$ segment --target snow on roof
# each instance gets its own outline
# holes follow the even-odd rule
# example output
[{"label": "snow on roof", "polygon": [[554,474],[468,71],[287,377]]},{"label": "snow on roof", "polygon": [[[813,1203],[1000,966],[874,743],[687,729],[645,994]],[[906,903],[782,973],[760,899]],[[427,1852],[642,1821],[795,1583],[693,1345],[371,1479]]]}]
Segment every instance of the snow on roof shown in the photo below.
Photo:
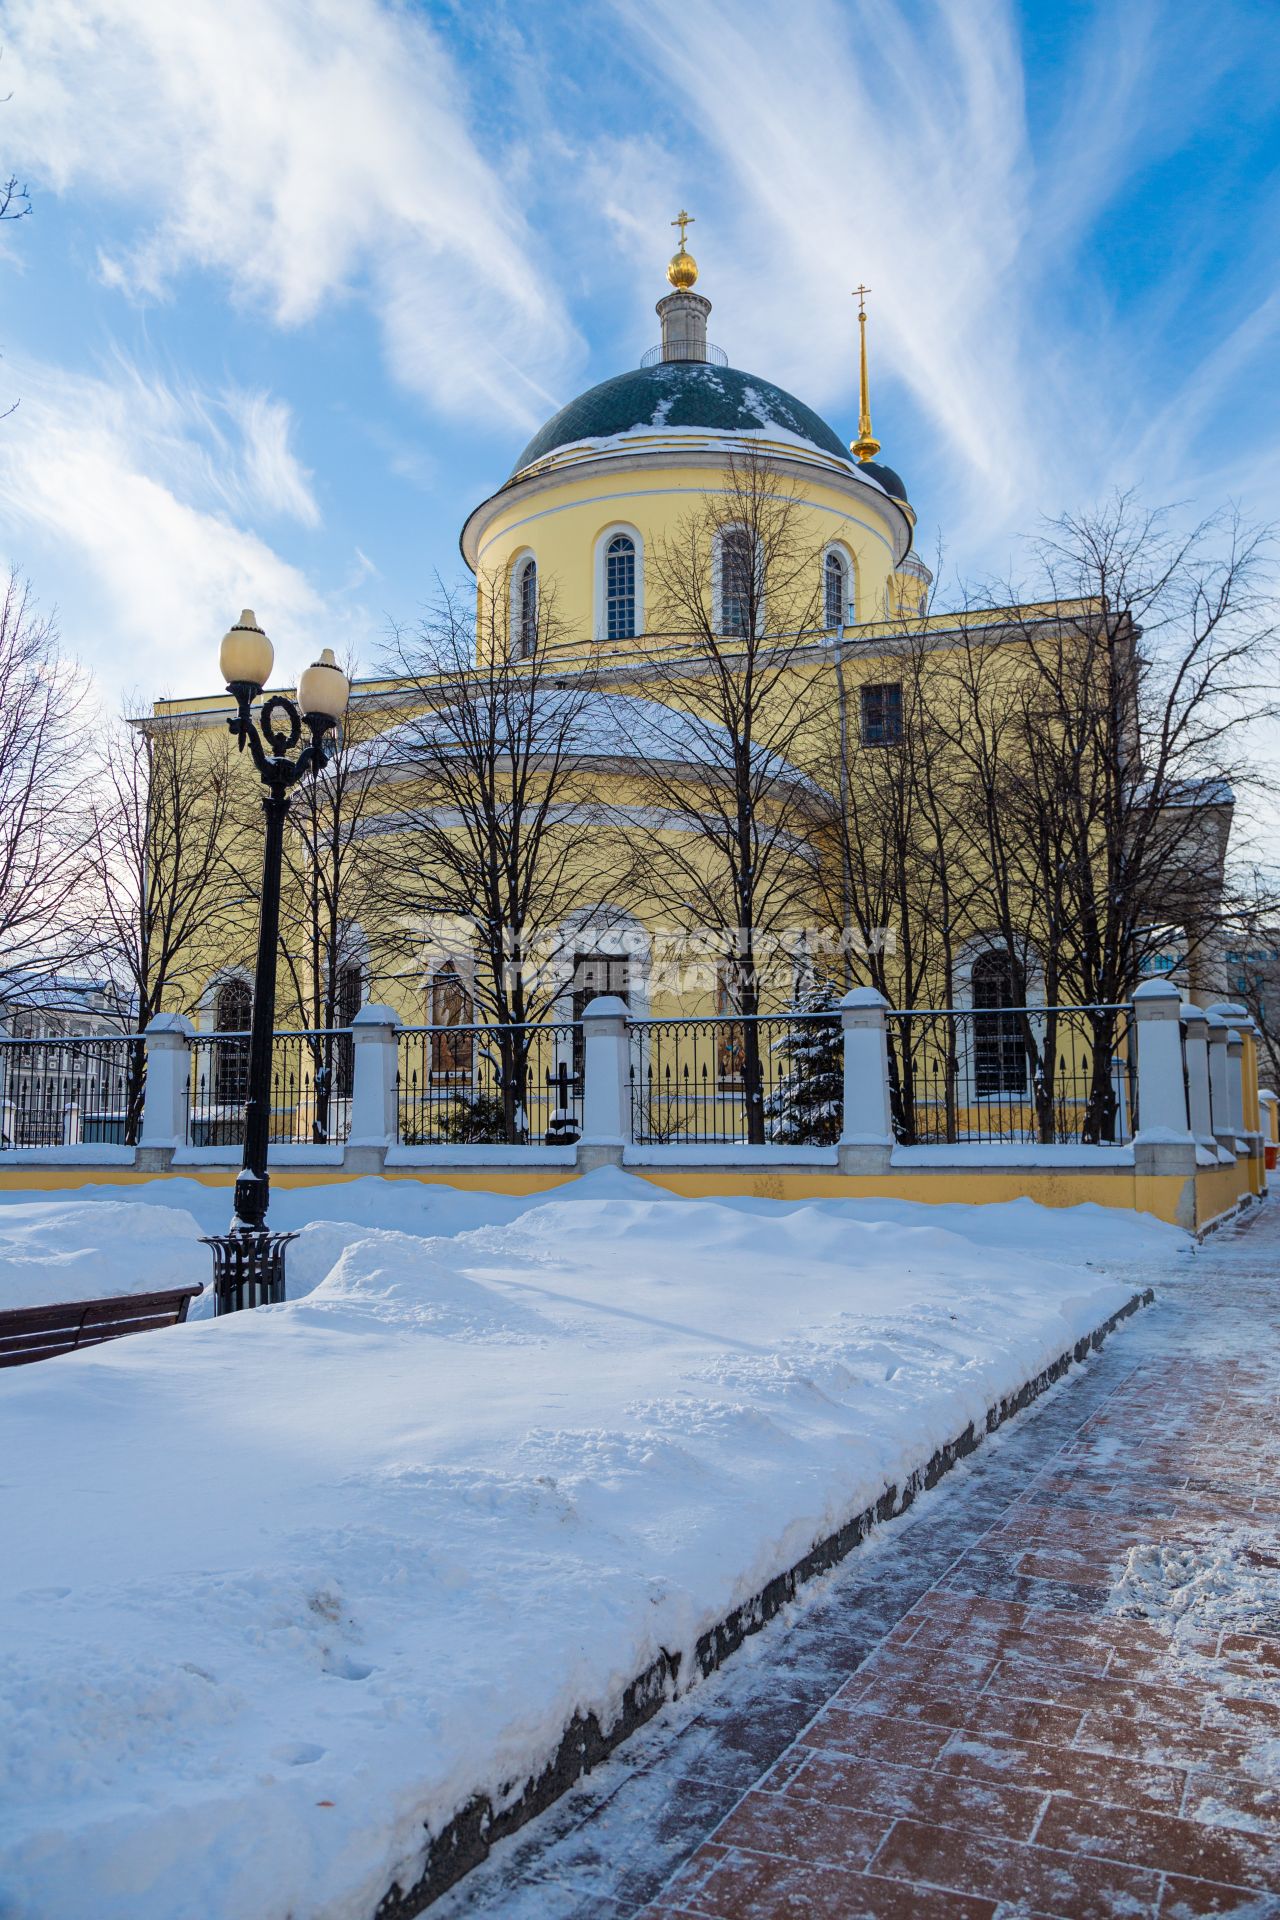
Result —
[{"label": "snow on roof", "polygon": [[[532,710],[518,703],[512,709],[512,730],[535,745],[540,735],[550,745],[563,741],[572,755],[589,759],[645,761],[726,770],[732,765],[732,738],[728,731],[713,720],[683,712],[657,701],[626,693],[583,692],[578,686],[540,687],[529,695]],[[445,713],[428,711],[398,723],[377,739],[354,751],[353,764],[367,762],[386,754],[393,770],[399,757],[406,763],[426,746],[442,753],[458,750]],[[818,790],[808,776],[781,757],[758,749],[757,770]]]}]

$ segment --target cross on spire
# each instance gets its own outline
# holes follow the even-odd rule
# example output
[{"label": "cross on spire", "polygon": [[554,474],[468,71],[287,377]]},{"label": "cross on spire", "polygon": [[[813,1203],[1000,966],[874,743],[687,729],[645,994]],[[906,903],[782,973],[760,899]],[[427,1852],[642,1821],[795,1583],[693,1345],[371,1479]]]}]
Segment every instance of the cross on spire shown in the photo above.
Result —
[{"label": "cross on spire", "polygon": [[688,225],[695,223],[694,216],[689,215],[683,208],[676,218],[669,224],[680,227],[680,246],[683,250],[686,245],[686,230]]},{"label": "cross on spire", "polygon": [[871,292],[871,288],[860,284],[858,288],[854,289],[852,296],[859,300],[859,318],[863,317],[865,313],[865,296]]}]

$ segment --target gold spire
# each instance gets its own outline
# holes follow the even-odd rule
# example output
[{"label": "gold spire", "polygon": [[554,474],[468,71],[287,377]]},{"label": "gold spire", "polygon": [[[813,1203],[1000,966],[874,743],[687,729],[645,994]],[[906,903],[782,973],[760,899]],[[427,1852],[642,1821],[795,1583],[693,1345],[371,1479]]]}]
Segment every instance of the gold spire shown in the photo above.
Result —
[{"label": "gold spire", "polygon": [[859,300],[860,356],[860,401],[858,437],[851,445],[851,451],[860,462],[864,463],[873,459],[880,450],[880,443],[873,437],[869,403],[866,337],[865,295],[872,290],[861,284],[852,295]]},{"label": "gold spire", "polygon": [[694,223],[694,217],[682,209],[677,218],[669,224],[680,228],[680,245],[667,267],[667,277],[671,285],[678,291],[688,291],[696,283],[698,271],[696,262],[686,249],[686,230],[688,225]]}]

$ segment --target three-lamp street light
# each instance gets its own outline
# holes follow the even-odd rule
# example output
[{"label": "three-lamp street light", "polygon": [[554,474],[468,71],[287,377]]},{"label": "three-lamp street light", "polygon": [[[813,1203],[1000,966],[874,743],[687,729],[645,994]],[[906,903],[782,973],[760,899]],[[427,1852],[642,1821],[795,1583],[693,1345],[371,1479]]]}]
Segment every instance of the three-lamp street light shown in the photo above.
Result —
[{"label": "three-lamp street light", "polygon": [[[338,728],[348,705],[350,684],[328,648],[300,675],[295,701],[275,693],[262,702],[256,721],[251,708],[268,684],[275,650],[251,610],[245,610],[221,642],[220,666],[238,711],[226,722],[242,753],[247,745],[265,788],[263,807],[266,820],[259,931],[252,1002],[242,1163],[234,1188],[234,1216],[229,1234],[209,1238],[215,1266],[215,1312],[224,1313],[284,1298],[284,1248],[294,1235],[268,1232],[270,1107],[284,826],[292,789],[302,778],[313,777],[329,762],[324,736]],[[305,729],[310,739],[296,754]]]}]

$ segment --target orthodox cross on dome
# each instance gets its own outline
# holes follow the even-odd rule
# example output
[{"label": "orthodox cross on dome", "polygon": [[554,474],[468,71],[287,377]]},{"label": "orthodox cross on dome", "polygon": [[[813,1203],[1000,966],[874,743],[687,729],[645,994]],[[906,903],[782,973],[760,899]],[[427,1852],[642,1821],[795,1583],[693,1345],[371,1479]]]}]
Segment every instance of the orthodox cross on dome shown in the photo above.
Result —
[{"label": "orthodox cross on dome", "polygon": [[849,448],[861,464],[872,460],[880,450],[880,443],[873,437],[869,403],[869,388],[867,362],[865,297],[872,290],[861,283],[851,296],[859,300],[858,318],[860,334],[860,396],[858,437]]},{"label": "orthodox cross on dome", "polygon": [[670,224],[680,229],[680,245],[667,267],[667,279],[677,292],[688,292],[696,284],[698,269],[695,261],[686,248],[687,226],[695,223],[694,218],[683,209]]}]

